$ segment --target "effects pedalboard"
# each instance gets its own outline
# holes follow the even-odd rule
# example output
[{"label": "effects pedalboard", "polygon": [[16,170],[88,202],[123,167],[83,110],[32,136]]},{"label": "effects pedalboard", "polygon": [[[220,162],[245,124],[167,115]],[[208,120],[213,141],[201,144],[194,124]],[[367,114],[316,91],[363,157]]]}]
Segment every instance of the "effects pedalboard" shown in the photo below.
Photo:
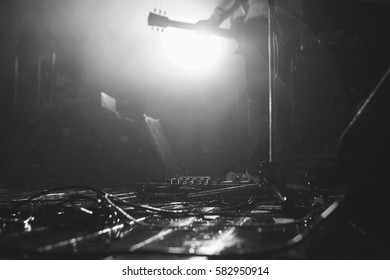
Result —
[{"label": "effects pedalboard", "polygon": [[151,182],[139,183],[137,189],[137,196],[143,199],[150,200],[162,200],[189,201],[211,199],[239,199],[258,192],[262,189],[260,183],[249,181],[230,181],[215,179],[205,176],[181,176],[166,179],[162,179]]}]

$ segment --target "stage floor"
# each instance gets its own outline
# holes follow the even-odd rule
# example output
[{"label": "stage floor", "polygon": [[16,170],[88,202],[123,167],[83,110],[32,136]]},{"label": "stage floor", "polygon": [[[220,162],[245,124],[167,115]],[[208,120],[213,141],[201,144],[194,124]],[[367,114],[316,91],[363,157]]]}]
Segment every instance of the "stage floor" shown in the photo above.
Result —
[{"label": "stage floor", "polygon": [[338,218],[343,201],[343,192],[338,189],[320,191],[303,185],[287,184],[283,190],[286,196],[286,201],[281,201],[267,184],[259,182],[237,182],[198,178],[191,180],[163,180],[143,183],[124,189],[106,189],[102,190],[79,186],[57,188],[40,193],[3,191],[0,203],[0,250],[2,259],[188,259],[196,258],[213,259],[279,259],[342,258],[347,257],[348,248],[323,249],[330,244],[334,247],[342,238],[338,234],[335,242],[332,232],[343,230],[346,224]]}]

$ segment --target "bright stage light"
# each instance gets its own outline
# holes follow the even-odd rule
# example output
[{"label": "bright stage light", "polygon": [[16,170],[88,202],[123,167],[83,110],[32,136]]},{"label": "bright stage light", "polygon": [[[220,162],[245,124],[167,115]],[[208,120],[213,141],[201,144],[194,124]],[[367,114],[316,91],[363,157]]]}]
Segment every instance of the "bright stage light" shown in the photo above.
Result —
[{"label": "bright stage light", "polygon": [[193,32],[172,29],[164,32],[162,37],[163,43],[163,50],[165,57],[170,64],[179,70],[192,71],[196,71],[197,72],[211,70],[217,65],[221,58],[224,51],[223,47],[224,45],[223,39],[210,35],[193,33]]}]

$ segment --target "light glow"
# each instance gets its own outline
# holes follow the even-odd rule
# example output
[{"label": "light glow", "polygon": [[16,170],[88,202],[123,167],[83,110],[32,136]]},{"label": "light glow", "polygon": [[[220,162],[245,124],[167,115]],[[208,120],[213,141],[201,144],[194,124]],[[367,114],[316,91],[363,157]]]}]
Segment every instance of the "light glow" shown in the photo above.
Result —
[{"label": "light glow", "polygon": [[201,71],[211,70],[215,68],[221,60],[224,48],[223,39],[217,37],[212,35],[204,34],[200,34],[192,32],[174,29],[167,29],[162,36],[163,46],[163,50],[165,58],[170,65],[179,70],[202,72]]}]

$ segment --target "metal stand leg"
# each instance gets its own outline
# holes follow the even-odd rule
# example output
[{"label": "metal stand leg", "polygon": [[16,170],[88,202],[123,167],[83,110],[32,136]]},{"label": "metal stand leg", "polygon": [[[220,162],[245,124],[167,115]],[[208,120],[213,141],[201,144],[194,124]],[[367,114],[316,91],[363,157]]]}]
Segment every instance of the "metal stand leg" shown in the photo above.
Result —
[{"label": "metal stand leg", "polygon": [[271,163],[272,162],[262,162],[261,161],[260,166],[259,174],[263,184],[269,188],[274,194],[279,202],[283,203],[283,204],[287,202],[287,198],[283,191],[281,186],[285,183],[280,181],[281,180],[279,172],[278,167],[275,162]]}]

